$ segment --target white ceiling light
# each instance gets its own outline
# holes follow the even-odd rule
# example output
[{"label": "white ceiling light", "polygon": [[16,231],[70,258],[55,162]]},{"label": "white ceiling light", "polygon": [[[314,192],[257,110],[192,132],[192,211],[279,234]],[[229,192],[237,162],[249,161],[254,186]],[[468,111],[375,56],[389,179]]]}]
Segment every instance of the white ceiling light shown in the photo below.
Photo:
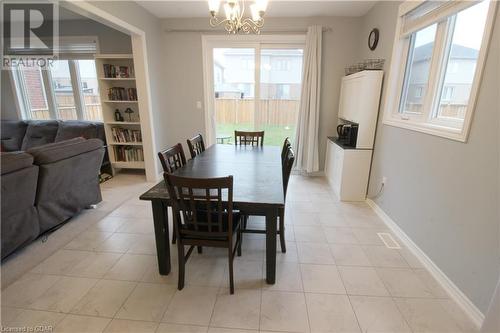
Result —
[{"label": "white ceiling light", "polygon": [[259,34],[264,24],[264,15],[267,8],[268,0],[255,0],[249,7],[251,13],[251,17],[244,17],[245,11],[245,0],[225,0],[223,5],[225,18],[221,18],[218,16],[221,0],[208,0],[209,10],[211,15],[210,24],[213,28],[222,25],[227,32],[232,34],[243,33],[249,34],[251,32]]}]

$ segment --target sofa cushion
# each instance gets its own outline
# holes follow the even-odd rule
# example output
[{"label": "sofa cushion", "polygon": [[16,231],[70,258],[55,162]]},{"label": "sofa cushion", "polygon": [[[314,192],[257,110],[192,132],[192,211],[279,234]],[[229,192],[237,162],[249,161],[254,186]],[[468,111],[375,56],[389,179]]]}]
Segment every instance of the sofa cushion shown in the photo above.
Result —
[{"label": "sofa cushion", "polygon": [[47,121],[30,121],[27,128],[26,133],[21,148],[21,150],[25,151],[31,148],[54,142],[58,129],[59,125],[59,121],[53,120]]},{"label": "sofa cushion", "polygon": [[97,138],[98,132],[96,123],[87,121],[65,121],[60,123],[55,140],[55,142],[59,142],[77,137],[82,137],[86,139]]},{"label": "sofa cushion", "polygon": [[73,139],[46,145],[28,150],[27,152],[34,156],[34,164],[39,165],[52,163],[75,156],[91,151],[102,148],[104,143],[99,139],[92,139],[86,140],[82,138],[75,138]]},{"label": "sofa cushion", "polygon": [[17,121],[1,120],[1,141],[2,151],[17,151],[21,150],[23,139],[25,135],[28,124],[23,121]]},{"label": "sofa cushion", "polygon": [[29,167],[33,165],[34,158],[29,154],[22,152],[8,152],[6,153],[2,153],[0,158],[1,162],[1,173],[2,175],[10,173],[14,171]]}]

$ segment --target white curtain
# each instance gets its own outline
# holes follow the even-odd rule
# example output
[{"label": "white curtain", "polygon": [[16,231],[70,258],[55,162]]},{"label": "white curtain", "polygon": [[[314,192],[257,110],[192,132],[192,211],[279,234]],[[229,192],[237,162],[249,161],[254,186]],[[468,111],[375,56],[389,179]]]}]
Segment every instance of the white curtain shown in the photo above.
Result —
[{"label": "white curtain", "polygon": [[319,171],[319,139],[318,135],[319,119],[320,95],[321,69],[322,26],[312,26],[308,28],[304,53],[303,78],[297,130],[295,140],[296,160],[295,169],[302,173],[310,173]]}]

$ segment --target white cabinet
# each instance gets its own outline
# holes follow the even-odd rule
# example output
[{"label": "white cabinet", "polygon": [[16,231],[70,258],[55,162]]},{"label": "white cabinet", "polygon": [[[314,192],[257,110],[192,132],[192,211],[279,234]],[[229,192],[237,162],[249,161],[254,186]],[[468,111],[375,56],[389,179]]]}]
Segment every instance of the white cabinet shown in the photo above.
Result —
[{"label": "white cabinet", "polygon": [[358,124],[358,134],[356,148],[369,149],[373,148],[381,91],[383,76],[383,71],[362,71],[342,78],[339,106],[339,118],[351,122]]},{"label": "white cabinet", "polygon": [[331,187],[340,200],[345,201],[365,201],[366,195],[372,154],[372,150],[366,149],[344,149],[329,138],[327,146],[325,173]]}]

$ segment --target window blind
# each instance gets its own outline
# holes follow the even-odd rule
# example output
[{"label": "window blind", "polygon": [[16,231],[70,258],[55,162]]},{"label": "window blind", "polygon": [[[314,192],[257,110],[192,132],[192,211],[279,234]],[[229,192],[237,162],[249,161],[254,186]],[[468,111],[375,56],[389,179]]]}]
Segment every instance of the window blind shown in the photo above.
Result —
[{"label": "window blind", "polygon": [[[403,16],[401,33],[402,37],[405,37],[416,31],[420,30],[430,25],[444,20],[460,11],[476,4],[482,1],[460,1],[449,0],[445,1],[426,1],[414,9],[410,11]],[[490,0],[482,0],[486,2]]]},{"label": "window blind", "polygon": [[96,37],[59,37],[59,44],[56,49],[59,59],[93,59],[98,52],[98,41]]}]

